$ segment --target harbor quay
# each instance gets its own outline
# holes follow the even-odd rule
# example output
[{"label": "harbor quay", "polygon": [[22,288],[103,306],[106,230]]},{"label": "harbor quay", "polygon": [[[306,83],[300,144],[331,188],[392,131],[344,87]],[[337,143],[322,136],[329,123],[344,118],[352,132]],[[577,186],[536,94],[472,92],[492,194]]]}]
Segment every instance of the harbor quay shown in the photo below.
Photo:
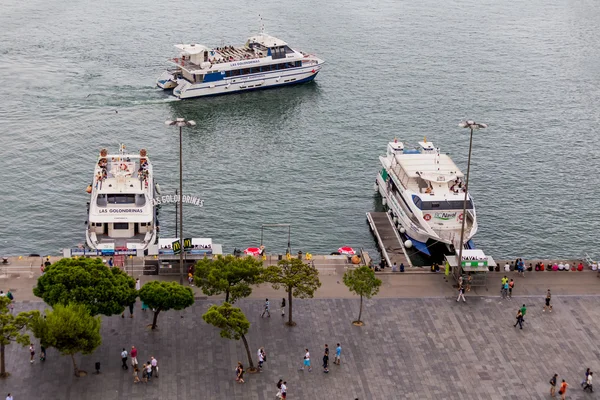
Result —
[{"label": "harbor quay", "polygon": [[[267,360],[261,373],[245,375],[246,384],[236,383],[234,368],[239,360],[247,367],[246,353],[242,342],[220,338],[219,330],[202,321],[202,315],[210,305],[220,303],[223,296],[207,297],[195,288],[196,303],[183,311],[168,311],[161,314],[157,331],[147,329],[153,317],[150,311],[142,312],[139,300],[135,305],[133,318],[102,317],[102,344],[92,355],[76,356],[80,367],[89,373],[84,378],[73,377],[71,359],[49,348],[46,361],[29,364],[29,349],[12,344],[6,348],[7,366],[12,375],[0,382],[5,392],[11,392],[15,399],[34,399],[43,393],[45,399],[240,399],[266,399],[275,397],[277,380],[287,381],[289,399],[543,399],[549,396],[549,380],[555,372],[570,384],[567,399],[582,399],[591,397],[579,387],[585,368],[600,370],[596,333],[600,327],[600,282],[594,271],[572,272],[534,272],[522,278],[512,271],[506,274],[516,282],[512,300],[502,300],[499,295],[500,280],[505,273],[490,272],[488,289],[476,288],[466,294],[466,302],[456,303],[456,288],[441,273],[379,274],[383,282],[380,294],[364,303],[362,327],[354,326],[359,300],[346,289],[337,272],[320,277],[323,284],[311,300],[294,299],[295,328],[286,326],[276,303],[285,293],[264,285],[254,288],[252,297],[235,302],[245,313],[251,325],[247,338],[253,357],[260,346],[266,348]],[[1,275],[0,288],[10,288],[16,299],[15,312],[47,307],[30,293],[36,281],[37,271],[31,278],[29,273],[12,273]],[[140,363],[156,357],[159,364],[159,376],[146,383],[134,384],[130,370],[121,369],[120,351],[136,346]],[[342,348],[341,366],[330,364],[329,373],[324,374],[321,364],[325,343],[334,351],[338,342]],[[514,327],[514,314],[525,303],[528,309],[523,330]],[[542,312],[547,288],[553,291],[553,313]],[[313,371],[300,371],[306,347],[311,352]],[[260,318],[266,297],[274,304],[271,317]],[[151,279],[176,280],[175,276],[141,275],[142,284]],[[94,374],[96,361],[100,363],[100,374]]]}]

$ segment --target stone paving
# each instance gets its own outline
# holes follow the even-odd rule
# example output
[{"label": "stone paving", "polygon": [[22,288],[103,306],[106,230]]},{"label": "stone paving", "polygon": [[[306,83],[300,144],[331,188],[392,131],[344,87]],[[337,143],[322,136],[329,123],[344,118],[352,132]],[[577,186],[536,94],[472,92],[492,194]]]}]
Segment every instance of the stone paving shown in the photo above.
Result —
[{"label": "stone paving", "polygon": [[[172,399],[273,399],[276,392],[275,384],[280,377],[288,381],[288,399],[549,399],[549,380],[554,371],[569,382],[568,399],[596,398],[596,394],[584,394],[579,385],[586,366],[600,372],[600,350],[596,340],[600,327],[600,296],[553,296],[554,313],[542,313],[543,297],[516,297],[511,301],[488,297],[470,297],[467,293],[467,303],[456,303],[455,298],[381,299],[366,301],[363,313],[365,327],[355,327],[350,323],[358,315],[358,299],[318,299],[294,301],[296,328],[286,328],[276,306],[270,318],[259,318],[263,302],[258,300],[242,300],[238,304],[246,313],[252,324],[248,338],[254,358],[259,346],[265,346],[268,355],[263,374],[246,374],[246,385],[234,382],[234,365],[239,359],[247,367],[247,358],[242,343],[221,338],[217,329],[204,323],[200,316],[214,300],[198,300],[194,306],[182,312],[172,311],[159,315],[159,330],[153,332],[144,327],[151,321],[151,312],[141,313],[139,301],[133,319],[116,317],[102,318],[103,345],[91,356],[76,356],[80,367],[88,371],[88,376],[79,379],[73,376],[71,359],[50,348],[47,361],[30,365],[28,350],[13,344],[7,347],[7,368],[13,374],[0,382],[0,395],[12,392],[16,400],[41,398],[45,400]],[[160,377],[146,384],[133,384],[131,369],[125,373],[121,368],[120,353],[122,347],[130,348],[132,344],[138,346],[140,363],[154,356],[159,360]],[[324,374],[320,366],[325,342],[331,349],[331,360],[337,341],[343,345],[342,366],[330,365],[330,374]],[[528,307],[523,331],[513,327],[515,310],[525,302]],[[305,346],[311,350],[314,372],[297,370],[301,365]],[[41,302],[21,302],[14,311],[44,307]],[[102,363],[100,376],[93,374],[95,360]]]}]

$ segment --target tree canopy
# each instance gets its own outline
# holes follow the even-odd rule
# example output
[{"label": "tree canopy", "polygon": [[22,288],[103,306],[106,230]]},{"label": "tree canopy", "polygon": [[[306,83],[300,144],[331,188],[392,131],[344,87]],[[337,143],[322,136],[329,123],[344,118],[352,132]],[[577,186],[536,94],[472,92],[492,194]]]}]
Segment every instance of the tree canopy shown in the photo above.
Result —
[{"label": "tree canopy", "polygon": [[262,262],[250,256],[242,258],[238,258],[230,255],[224,257],[220,255],[215,259],[210,259],[206,258],[198,261],[195,268],[195,283],[201,289],[203,293],[210,296],[225,293],[226,297],[225,302],[233,303],[240,298],[248,297],[252,293],[251,285],[259,283],[262,271]]},{"label": "tree canopy", "polygon": [[34,295],[41,298],[49,305],[77,303],[86,305],[92,316],[100,314],[108,316],[122,313],[127,305],[131,304],[136,299],[135,280],[117,267],[110,268],[104,264],[100,258],[89,259],[85,258],[64,258],[45,269],[45,273],[38,279],[37,285],[33,290]]},{"label": "tree canopy", "polygon": [[39,315],[39,311],[22,312],[17,315],[12,314],[8,307],[11,301],[8,297],[2,296],[0,299],[0,377],[5,377],[8,375],[5,367],[5,346],[15,342],[23,346],[30,345],[30,339],[28,334],[23,332],[30,328],[33,320]]},{"label": "tree canopy", "polygon": [[156,281],[151,281],[143,285],[139,293],[140,299],[147,305],[154,310],[154,316],[152,325],[152,329],[156,329],[157,325],[157,318],[160,312],[167,311],[172,309],[177,310],[182,310],[194,304],[194,296],[191,288],[183,286],[176,282]]},{"label": "tree canopy", "polygon": [[282,286],[288,294],[289,316],[288,325],[294,325],[292,317],[292,297],[305,298],[312,298],[315,292],[321,285],[316,268],[309,264],[305,264],[302,260],[295,258],[288,259],[290,260],[285,259],[278,262],[277,266],[270,266],[266,268],[263,274],[263,280],[272,284],[272,286],[276,291]]},{"label": "tree canopy", "polygon": [[360,309],[358,318],[356,323],[362,324],[361,318],[362,312],[363,296],[369,299],[378,293],[382,282],[380,279],[376,278],[374,271],[367,266],[363,266],[352,270],[349,270],[344,274],[343,279],[344,284],[348,287],[350,291],[360,296]]},{"label": "tree canopy", "polygon": [[242,340],[245,346],[250,367],[251,370],[254,369],[254,365],[248,343],[245,336],[249,332],[250,324],[246,317],[240,308],[233,307],[228,303],[226,302],[220,306],[213,305],[209,309],[202,317],[204,321],[222,330],[220,332],[221,337],[234,340]]},{"label": "tree canopy", "polygon": [[101,322],[100,317],[95,317],[91,316],[86,305],[73,303],[68,305],[56,304],[52,310],[47,310],[44,316],[37,316],[32,328],[34,334],[45,347],[54,347],[62,354],[71,356],[74,368],[75,375],[80,377],[80,372],[75,360],[75,354],[79,353],[86,354],[92,354],[102,342],[100,331]]}]

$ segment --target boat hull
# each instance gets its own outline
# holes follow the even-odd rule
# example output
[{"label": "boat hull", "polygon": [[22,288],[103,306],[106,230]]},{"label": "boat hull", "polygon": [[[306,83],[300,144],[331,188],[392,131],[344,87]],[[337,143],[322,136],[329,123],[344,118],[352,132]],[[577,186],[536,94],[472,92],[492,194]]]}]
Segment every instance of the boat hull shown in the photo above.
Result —
[{"label": "boat hull", "polygon": [[214,96],[237,93],[255,90],[260,90],[280,87],[305,83],[312,81],[320,71],[320,67],[316,68],[306,68],[306,70],[285,74],[259,74],[245,78],[231,79],[226,79],[216,82],[197,84],[192,84],[186,80],[178,80],[179,85],[174,89],[173,94],[176,98],[183,99]]}]

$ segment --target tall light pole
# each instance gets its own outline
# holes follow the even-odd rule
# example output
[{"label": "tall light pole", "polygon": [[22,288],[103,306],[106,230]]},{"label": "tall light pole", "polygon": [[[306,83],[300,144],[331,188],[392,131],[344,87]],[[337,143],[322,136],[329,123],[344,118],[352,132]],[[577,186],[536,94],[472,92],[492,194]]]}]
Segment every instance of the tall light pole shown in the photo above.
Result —
[{"label": "tall light pole", "polygon": [[192,127],[196,126],[195,121],[191,120],[186,121],[184,118],[178,118],[174,121],[171,120],[165,121],[165,125],[170,126],[179,126],[179,156],[180,160],[179,167],[179,204],[180,204],[179,211],[179,229],[180,253],[180,284],[183,285],[184,279],[184,264],[183,257],[184,253],[183,238],[183,204],[182,200],[183,196],[183,181],[182,177],[183,169],[182,142],[182,129],[184,126],[188,127]]},{"label": "tall light pole", "polygon": [[466,213],[467,199],[468,195],[469,179],[471,159],[472,146],[473,136],[474,129],[487,128],[487,125],[470,120],[459,123],[459,127],[464,128],[470,128],[470,138],[469,147],[468,162],[466,180],[465,191],[463,205],[462,219],[459,254],[458,261],[459,275],[462,268],[462,256],[464,244],[464,234],[465,222],[467,218]]}]

